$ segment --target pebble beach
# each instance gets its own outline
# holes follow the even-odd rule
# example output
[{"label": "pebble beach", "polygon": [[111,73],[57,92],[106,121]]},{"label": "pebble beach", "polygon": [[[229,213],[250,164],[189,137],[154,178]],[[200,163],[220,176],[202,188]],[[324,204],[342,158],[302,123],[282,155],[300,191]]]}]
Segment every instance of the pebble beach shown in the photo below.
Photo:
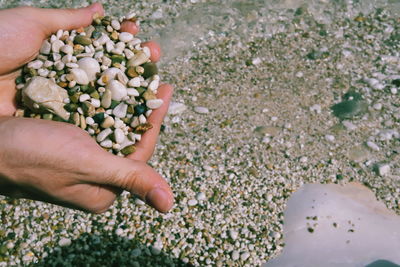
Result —
[{"label": "pebble beach", "polygon": [[[367,186],[385,206],[400,215],[400,47],[399,4],[395,1],[230,1],[153,1],[101,1],[107,14],[120,17],[134,10],[139,16],[141,27],[139,38],[146,40],[153,38],[161,43],[164,55],[158,67],[161,80],[173,84],[175,92],[155,153],[149,164],[161,173],[170,184],[176,197],[175,205],[169,214],[161,214],[124,192],[108,211],[100,215],[94,215],[40,202],[0,197],[0,266],[75,266],[128,266],[258,266],[278,256],[284,249],[283,233],[284,211],[290,195],[306,183],[327,183],[344,184],[358,182]],[[28,5],[58,8],[66,7],[66,3],[57,0],[43,1],[0,1],[0,8]],[[79,7],[90,3],[72,0],[67,7]]]}]

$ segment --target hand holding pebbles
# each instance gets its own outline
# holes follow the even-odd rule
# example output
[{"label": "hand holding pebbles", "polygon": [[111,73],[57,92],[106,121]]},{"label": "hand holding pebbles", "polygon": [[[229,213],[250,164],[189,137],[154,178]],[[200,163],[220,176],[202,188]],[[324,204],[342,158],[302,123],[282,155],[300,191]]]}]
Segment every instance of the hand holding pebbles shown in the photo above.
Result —
[{"label": "hand holding pebbles", "polygon": [[88,132],[104,149],[120,156],[127,155],[135,151],[134,143],[140,140],[143,133],[152,127],[145,117],[150,115],[153,109],[161,108],[164,100],[156,98],[159,81],[157,66],[151,60],[150,49],[139,47],[141,41],[128,32],[120,32],[121,26],[118,20],[107,16],[94,19],[93,24],[82,30],[62,31],[64,35],[54,34],[49,39],[44,41],[37,58],[25,66],[21,75],[16,81],[22,92],[23,115],[29,117],[48,119],[72,123]]}]

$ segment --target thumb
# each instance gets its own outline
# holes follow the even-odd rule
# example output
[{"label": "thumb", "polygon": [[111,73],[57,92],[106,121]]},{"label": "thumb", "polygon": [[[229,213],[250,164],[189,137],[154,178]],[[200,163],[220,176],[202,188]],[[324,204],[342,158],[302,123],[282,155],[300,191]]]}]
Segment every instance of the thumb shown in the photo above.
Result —
[{"label": "thumb", "polygon": [[78,28],[87,26],[92,23],[93,15],[97,13],[101,16],[105,15],[104,14],[104,9],[100,3],[95,3],[86,7],[77,9],[57,9],[35,8],[29,8],[30,15],[37,21],[41,22],[44,31],[46,35],[50,35],[60,29],[67,30],[77,29]]},{"label": "thumb", "polygon": [[92,182],[119,188],[126,190],[141,198],[143,200],[148,204],[161,212],[166,212],[170,210],[174,201],[173,193],[168,184],[153,168],[142,162],[118,157],[107,153],[107,155],[99,152],[98,156],[102,155],[100,160],[98,157],[95,162],[98,167],[96,171],[98,175],[92,175],[96,180]]}]

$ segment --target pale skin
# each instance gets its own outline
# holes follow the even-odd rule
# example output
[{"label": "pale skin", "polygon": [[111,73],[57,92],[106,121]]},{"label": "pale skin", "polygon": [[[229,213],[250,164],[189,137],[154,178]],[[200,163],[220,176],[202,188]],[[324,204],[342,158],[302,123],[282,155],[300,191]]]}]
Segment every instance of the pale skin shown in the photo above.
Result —
[{"label": "pale skin", "polygon": [[[157,97],[164,99],[164,104],[152,113],[148,120],[154,127],[144,134],[134,153],[125,158],[121,158],[104,151],[88,134],[76,126],[66,123],[26,118],[16,118],[12,116],[16,110],[15,94],[16,90],[14,81],[23,65],[36,57],[43,40],[59,29],[69,30],[90,25],[94,13],[105,14],[101,4],[94,4],[88,7],[79,9],[43,9],[24,7],[0,11],[0,92],[0,194],[13,197],[33,199],[100,214],[107,210],[122,191],[126,190],[139,197],[160,212],[168,212],[173,204],[173,194],[168,184],[156,171],[146,164],[154,150],[162,121],[167,111],[173,88],[166,84],[160,86]],[[144,44],[150,48],[153,62],[158,61],[161,53],[158,45],[152,41]],[[127,21],[122,23],[121,30],[136,34],[139,30],[136,24]]]}]

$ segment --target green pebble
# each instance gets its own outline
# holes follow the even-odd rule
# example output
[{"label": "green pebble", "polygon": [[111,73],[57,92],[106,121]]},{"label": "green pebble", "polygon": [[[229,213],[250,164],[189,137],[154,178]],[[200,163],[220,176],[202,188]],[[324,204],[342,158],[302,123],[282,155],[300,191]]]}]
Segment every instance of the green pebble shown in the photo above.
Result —
[{"label": "green pebble", "polygon": [[121,55],[113,55],[111,56],[112,64],[118,63],[122,63],[125,59],[125,57]]},{"label": "green pebble", "polygon": [[63,75],[64,73],[65,75],[65,70],[64,69],[62,70],[56,71],[57,76],[59,77]]},{"label": "green pebble", "polygon": [[113,100],[112,99],[110,108],[112,109],[116,107],[116,106],[121,102]]},{"label": "green pebble", "polygon": [[83,102],[82,106],[81,106],[85,116],[93,117],[95,114],[95,108],[90,102],[86,101],[84,102]]},{"label": "green pebble", "polygon": [[75,93],[71,96],[70,97],[71,102],[73,103],[77,103],[79,102],[79,98],[82,93],[81,92],[77,92]]},{"label": "green pebble", "polygon": [[32,77],[37,76],[37,70],[36,70],[32,68],[28,68],[28,74]]},{"label": "green pebble", "polygon": [[54,121],[65,122],[63,121],[65,120],[60,117],[56,115],[54,115],[52,120]]},{"label": "green pebble", "polygon": [[95,91],[91,93],[90,96],[95,99],[100,99],[100,96],[98,92],[96,91]]},{"label": "green pebble", "polygon": [[121,152],[122,154],[127,155],[134,153],[136,149],[134,145],[129,145],[131,146],[128,146],[122,149]]},{"label": "green pebble", "polygon": [[65,105],[64,104],[64,109],[68,111],[69,112],[75,112],[77,110],[78,106],[76,103],[69,103]]},{"label": "green pebble", "polygon": [[102,33],[101,31],[95,30],[92,34],[92,38],[97,39],[101,37]]},{"label": "green pebble", "polygon": [[127,112],[129,114],[134,114],[135,110],[134,112],[134,105],[128,105]]},{"label": "green pebble", "polygon": [[111,18],[109,16],[105,16],[102,20],[102,22],[101,20],[102,25],[107,26],[111,24]]},{"label": "green pebble", "polygon": [[140,93],[138,94],[142,95],[147,89],[143,87],[139,87],[135,89]]},{"label": "green pebble", "polygon": [[68,95],[71,96],[78,92],[80,92],[80,87],[78,86],[74,86],[73,88],[69,88],[68,91]]},{"label": "green pebble", "polygon": [[22,76],[18,76],[15,81],[16,81],[16,84],[20,84],[24,82],[24,78]]},{"label": "green pebble", "polygon": [[53,118],[53,114],[49,113],[45,114],[43,114],[42,117],[42,119],[47,120],[52,120]]},{"label": "green pebble", "polygon": [[100,124],[104,121],[105,117],[104,118],[104,113],[102,112],[103,113],[98,113],[96,114],[92,117],[95,122],[99,124]]},{"label": "green pebble", "polygon": [[81,85],[80,88],[81,91],[86,93],[89,89],[89,85]]},{"label": "green pebble", "polygon": [[76,37],[75,35],[74,42],[75,44],[79,44],[85,46],[92,44],[92,40],[89,37],[81,35],[77,35]]},{"label": "green pebble", "polygon": [[126,124],[129,124],[131,121],[131,119],[126,117],[120,119]]},{"label": "green pebble", "polygon": [[148,62],[142,65],[142,66],[144,69],[144,73],[141,75],[146,79],[154,75],[158,74],[158,69],[156,64],[152,62]]}]

